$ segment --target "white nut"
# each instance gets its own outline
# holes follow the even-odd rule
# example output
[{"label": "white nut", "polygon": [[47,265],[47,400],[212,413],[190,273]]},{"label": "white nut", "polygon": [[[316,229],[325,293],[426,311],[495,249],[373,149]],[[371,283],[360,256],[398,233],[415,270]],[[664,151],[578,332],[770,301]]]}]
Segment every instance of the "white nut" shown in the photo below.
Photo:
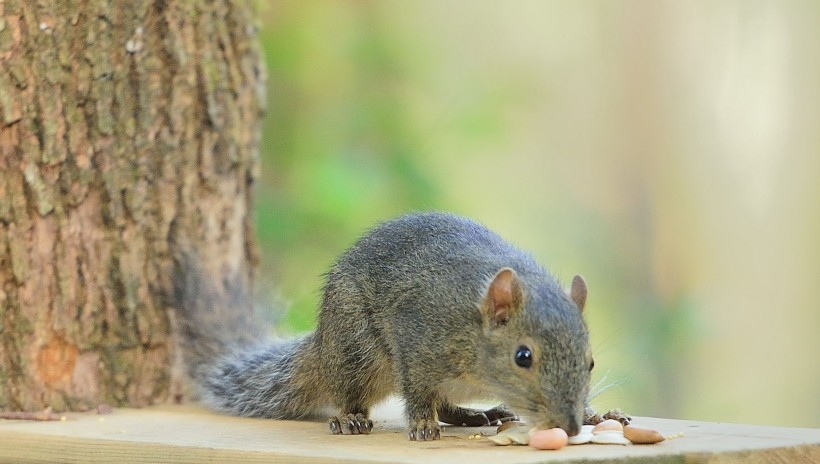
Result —
[{"label": "white nut", "polygon": [[571,445],[578,445],[583,444],[590,443],[593,435],[592,431],[595,427],[591,425],[584,425],[578,435],[573,436],[568,438],[568,443]]},{"label": "white nut", "polygon": [[632,444],[629,440],[625,438],[621,432],[604,432],[600,433],[594,434],[593,435],[590,443],[601,444],[631,445]]},{"label": "white nut", "polygon": [[622,433],[623,431],[623,425],[618,421],[613,419],[609,419],[601,422],[595,426],[592,432],[594,434],[613,432]]},{"label": "white nut", "polygon": [[530,436],[528,427],[520,426],[515,426],[502,431],[494,435],[487,437],[489,440],[498,445],[512,445],[510,444],[527,445],[529,442]]},{"label": "white nut", "polygon": [[503,446],[512,444],[512,440],[510,439],[509,435],[505,434],[498,434],[490,436],[486,438],[495,444]]}]

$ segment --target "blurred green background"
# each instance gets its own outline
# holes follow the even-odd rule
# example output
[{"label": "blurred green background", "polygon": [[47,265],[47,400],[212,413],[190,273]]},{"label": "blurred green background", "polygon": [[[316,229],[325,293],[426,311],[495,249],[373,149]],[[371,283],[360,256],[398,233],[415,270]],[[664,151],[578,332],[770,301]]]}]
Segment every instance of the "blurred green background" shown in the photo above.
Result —
[{"label": "blurred green background", "polygon": [[262,176],[257,197],[258,232],[263,249],[262,278],[287,310],[282,324],[293,333],[312,329],[324,272],[344,249],[375,222],[413,210],[444,209],[475,218],[531,252],[567,284],[575,272],[585,275],[591,289],[587,313],[597,365],[595,376],[616,385],[594,401],[599,408],[619,407],[637,415],[811,427],[820,427],[820,289],[820,183],[820,3],[809,1],[620,1],[513,1],[289,1],[259,2],[261,37],[269,71],[268,112],[264,127]]}]

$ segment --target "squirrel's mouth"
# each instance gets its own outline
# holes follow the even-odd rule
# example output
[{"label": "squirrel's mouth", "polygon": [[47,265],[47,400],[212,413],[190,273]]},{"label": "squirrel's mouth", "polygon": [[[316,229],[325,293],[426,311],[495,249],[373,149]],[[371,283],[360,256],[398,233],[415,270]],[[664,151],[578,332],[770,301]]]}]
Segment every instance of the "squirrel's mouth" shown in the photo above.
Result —
[{"label": "squirrel's mouth", "polygon": [[573,420],[564,426],[558,426],[566,431],[568,436],[574,436],[579,434],[581,430],[581,423]]},{"label": "squirrel's mouth", "polygon": [[577,423],[573,420],[574,421],[568,421],[562,422],[554,421],[535,423],[535,427],[542,430],[546,429],[559,428],[563,429],[569,437],[574,436],[579,434],[581,430],[581,424]]},{"label": "squirrel's mouth", "polygon": [[582,421],[581,414],[576,414],[573,407],[568,411],[563,412],[558,412],[551,408],[543,405],[529,413],[520,414],[525,421],[540,429],[560,428],[567,432],[567,436],[574,436],[581,432]]}]

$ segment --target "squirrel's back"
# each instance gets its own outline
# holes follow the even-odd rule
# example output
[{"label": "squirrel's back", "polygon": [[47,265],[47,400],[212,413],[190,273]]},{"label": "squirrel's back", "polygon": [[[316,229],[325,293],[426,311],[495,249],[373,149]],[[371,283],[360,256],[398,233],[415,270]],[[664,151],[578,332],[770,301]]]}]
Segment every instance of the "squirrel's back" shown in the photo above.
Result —
[{"label": "squirrel's back", "polygon": [[[467,309],[475,318],[479,316],[475,309],[490,279],[503,267],[514,268],[521,278],[534,286],[546,286],[561,293],[560,284],[528,254],[520,250],[481,224],[455,215],[437,212],[427,212],[406,215],[380,224],[367,233],[340,257],[327,276],[326,298],[344,289],[341,284],[355,288],[357,295],[373,306],[373,311],[397,309],[395,304],[416,298],[436,302],[443,310]],[[344,311],[349,305],[335,305],[323,304],[323,312]]]}]

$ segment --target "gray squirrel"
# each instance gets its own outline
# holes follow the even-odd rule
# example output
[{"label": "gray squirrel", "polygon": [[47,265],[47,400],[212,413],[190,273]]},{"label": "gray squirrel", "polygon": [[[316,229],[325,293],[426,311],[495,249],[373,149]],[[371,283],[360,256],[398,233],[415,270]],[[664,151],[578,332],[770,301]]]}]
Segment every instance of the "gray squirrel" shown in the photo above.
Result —
[{"label": "gray squirrel", "polygon": [[[396,392],[404,399],[410,441],[440,439],[440,421],[455,425],[484,426],[518,416],[538,428],[562,427],[571,437],[595,414],[586,406],[593,363],[587,327],[582,315],[588,293],[584,279],[576,275],[568,292],[532,257],[471,220],[444,213],[414,213],[379,224],[343,253],[327,274],[316,331],[301,338],[283,342],[262,341],[251,334],[259,325],[247,318],[233,317],[226,306],[244,304],[244,289],[235,289],[233,301],[212,297],[208,282],[191,258],[182,258],[176,286],[176,304],[182,328],[181,348],[205,405],[232,415],[281,419],[313,419],[334,407],[339,414],[328,421],[332,433],[366,434],[372,431],[371,408]],[[460,407],[458,403],[493,398],[505,403],[485,411]]]}]

